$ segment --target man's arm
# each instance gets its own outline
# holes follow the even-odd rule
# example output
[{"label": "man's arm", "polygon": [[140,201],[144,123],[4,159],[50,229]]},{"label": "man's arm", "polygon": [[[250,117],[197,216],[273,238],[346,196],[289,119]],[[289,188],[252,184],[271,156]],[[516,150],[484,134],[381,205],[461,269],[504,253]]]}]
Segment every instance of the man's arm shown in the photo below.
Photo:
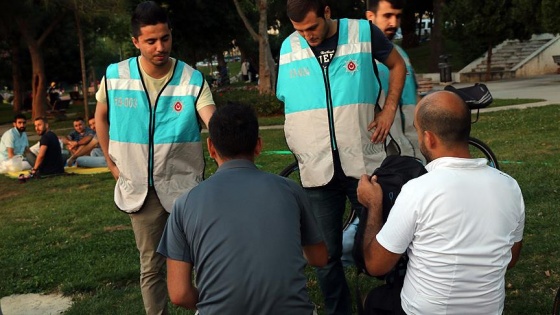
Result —
[{"label": "man's arm", "polygon": [[377,178],[375,175],[370,179],[368,175],[362,175],[358,185],[357,192],[358,199],[361,204],[365,206],[368,213],[367,218],[367,222],[364,234],[363,243],[364,258],[366,267],[369,274],[376,276],[383,275],[390,271],[400,258],[401,254],[393,253],[387,250],[377,242],[376,236],[381,229],[382,223],[382,202],[383,198],[381,186],[377,182]]},{"label": "man's arm", "polygon": [[80,146],[88,144],[93,138],[93,135],[89,135],[85,136],[81,139],[78,141],[76,141],[76,146]]},{"label": "man's arm", "polygon": [[208,105],[203,107],[198,111],[198,113],[199,115],[207,128],[208,128],[209,121],[216,109],[215,105]]},{"label": "man's arm", "polygon": [[522,245],[522,241],[520,241],[514,243],[511,250],[512,257],[507,267],[507,269],[509,269],[513,268],[516,264],[520,256]]},{"label": "man's arm", "polygon": [[325,242],[320,242],[320,243],[309,245],[303,246],[304,256],[308,262],[309,265],[317,267],[321,267],[325,266],[328,262],[328,251]]},{"label": "man's arm", "polygon": [[14,148],[8,147],[7,148],[8,159],[10,159],[14,157],[15,155]]},{"label": "man's arm", "polygon": [[48,148],[47,145],[40,145],[39,152],[36,159],[35,163],[32,169],[31,174],[35,174],[35,173],[38,169],[42,163],[45,157],[47,149]]},{"label": "man's arm", "polygon": [[120,172],[116,165],[112,160],[109,155],[108,149],[109,141],[109,127],[108,114],[107,103],[97,102],[95,116],[95,120],[97,136],[98,141],[102,150],[107,163],[107,165],[113,176],[117,180],[119,176]]},{"label": "man's arm", "polygon": [[375,115],[374,119],[368,126],[368,130],[373,130],[371,141],[375,143],[379,143],[384,141],[389,132],[395,117],[401,96],[406,76],[406,66],[404,61],[398,52],[394,47],[389,55],[383,63],[390,70],[389,79],[389,86],[384,106],[382,111]]},{"label": "man's arm", "polygon": [[199,293],[197,288],[193,286],[191,277],[193,264],[168,258],[167,259],[167,283],[170,300],[174,304],[183,308],[195,310],[198,302]]}]

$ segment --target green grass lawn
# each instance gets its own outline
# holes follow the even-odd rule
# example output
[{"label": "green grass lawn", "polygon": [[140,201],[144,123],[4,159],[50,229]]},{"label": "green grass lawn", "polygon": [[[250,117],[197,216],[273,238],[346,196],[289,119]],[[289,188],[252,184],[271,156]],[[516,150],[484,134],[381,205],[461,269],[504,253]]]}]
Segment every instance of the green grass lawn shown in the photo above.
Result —
[{"label": "green grass lawn", "polygon": [[[116,210],[113,201],[114,180],[109,173],[93,175],[75,175],[33,180],[20,185],[16,180],[0,175],[0,297],[14,294],[60,292],[73,298],[74,304],[66,314],[143,314],[143,307],[138,283],[139,271],[138,257],[128,216]],[[481,114],[480,120],[473,127],[472,135],[486,142],[495,152],[503,170],[517,179],[523,192],[526,205],[526,224],[523,250],[518,265],[506,273],[507,293],[505,314],[550,314],[553,298],[560,284],[560,259],[558,254],[560,239],[560,210],[558,212],[560,179],[560,135],[557,124],[560,119],[560,105],[520,110],[510,110]],[[264,141],[264,152],[256,161],[259,168],[276,174],[294,159],[287,151],[282,130],[262,130],[261,135]],[[309,288],[313,300],[322,312],[321,295],[313,272],[308,269]],[[377,284],[375,280],[361,276],[358,282],[363,291]],[[211,176],[217,167],[205,152],[207,161],[206,176]],[[356,278],[354,270],[349,269],[347,275],[353,293]],[[171,314],[194,314],[171,307]]]}]

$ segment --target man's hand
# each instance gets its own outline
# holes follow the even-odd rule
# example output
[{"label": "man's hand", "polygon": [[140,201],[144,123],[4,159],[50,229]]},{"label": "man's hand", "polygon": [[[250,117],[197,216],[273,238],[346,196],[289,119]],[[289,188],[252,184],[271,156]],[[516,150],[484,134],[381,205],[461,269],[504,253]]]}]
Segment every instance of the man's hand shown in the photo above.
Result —
[{"label": "man's hand", "polygon": [[115,180],[119,180],[118,179],[120,175],[120,171],[116,165],[115,163],[108,163],[108,167]]},{"label": "man's hand", "polygon": [[373,133],[371,137],[371,143],[383,143],[385,140],[389,132],[395,117],[395,112],[388,110],[383,110],[376,113],[372,122],[368,126],[368,131],[372,131]]},{"label": "man's hand", "polygon": [[377,182],[377,176],[373,176],[371,177],[364,173],[360,179],[358,184],[357,193],[358,201],[367,208],[368,211],[374,210],[381,210],[382,206],[382,202],[383,198],[381,186]]}]

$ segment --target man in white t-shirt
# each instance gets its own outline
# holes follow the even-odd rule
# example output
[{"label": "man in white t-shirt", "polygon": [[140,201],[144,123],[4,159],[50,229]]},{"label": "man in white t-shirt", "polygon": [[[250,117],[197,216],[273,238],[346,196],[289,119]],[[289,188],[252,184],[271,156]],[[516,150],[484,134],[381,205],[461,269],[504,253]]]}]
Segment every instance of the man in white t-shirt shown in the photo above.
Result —
[{"label": "man in white t-shirt", "polygon": [[403,188],[382,228],[381,215],[382,193],[375,177],[362,176],[358,188],[358,199],[368,210],[368,222],[364,237],[364,253],[367,269],[373,275],[384,274],[392,268],[402,254],[407,251],[409,260],[401,298],[402,309],[408,314],[502,314],[505,300],[505,271],[514,266],[520,256],[525,218],[524,202],[521,191],[516,181],[505,173],[488,166],[485,159],[472,159],[469,153],[468,142],[471,123],[470,109],[454,92],[440,91],[427,96],[418,103],[414,120],[422,153],[426,157],[428,173],[407,183]]},{"label": "man in white t-shirt", "polygon": [[215,109],[211,93],[202,73],[179,60],[170,57],[172,42],[171,25],[166,11],[153,1],[145,1],[137,5],[131,18],[132,42],[140,52],[140,56],[131,58],[109,66],[96,96],[97,100],[95,119],[98,140],[110,170],[116,181],[114,201],[118,208],[130,216],[137,247],[140,254],[140,283],[146,314],[167,314],[167,289],[164,272],[165,258],[156,252],[165,225],[175,199],[195,186],[203,179],[204,161],[200,133],[199,117],[206,126]]}]

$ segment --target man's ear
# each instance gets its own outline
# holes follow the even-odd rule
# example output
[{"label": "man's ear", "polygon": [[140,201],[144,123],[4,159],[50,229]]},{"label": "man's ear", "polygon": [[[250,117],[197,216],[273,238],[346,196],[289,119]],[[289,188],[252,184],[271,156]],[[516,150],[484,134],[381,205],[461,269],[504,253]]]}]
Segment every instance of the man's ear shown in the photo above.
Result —
[{"label": "man's ear", "polygon": [[437,137],[432,131],[427,131],[427,130],[423,132],[424,141],[424,145],[430,150],[432,150],[437,147],[439,143],[439,139]]},{"label": "man's ear", "polygon": [[373,22],[375,19],[375,13],[369,10],[365,12],[366,19]]},{"label": "man's ear", "polygon": [[254,151],[254,157],[255,157],[259,156],[262,151],[262,138],[259,136],[257,140],[257,142]]},{"label": "man's ear", "polygon": [[134,45],[138,50],[139,48],[139,42],[137,38],[133,36],[132,37],[132,41]]},{"label": "man's ear", "polygon": [[325,19],[330,19],[331,17],[331,11],[329,6],[326,6],[324,10],[324,15]]},{"label": "man's ear", "polygon": [[207,140],[207,146],[210,157],[214,159],[215,160],[217,156],[217,152],[213,144],[212,140],[208,137]]}]

